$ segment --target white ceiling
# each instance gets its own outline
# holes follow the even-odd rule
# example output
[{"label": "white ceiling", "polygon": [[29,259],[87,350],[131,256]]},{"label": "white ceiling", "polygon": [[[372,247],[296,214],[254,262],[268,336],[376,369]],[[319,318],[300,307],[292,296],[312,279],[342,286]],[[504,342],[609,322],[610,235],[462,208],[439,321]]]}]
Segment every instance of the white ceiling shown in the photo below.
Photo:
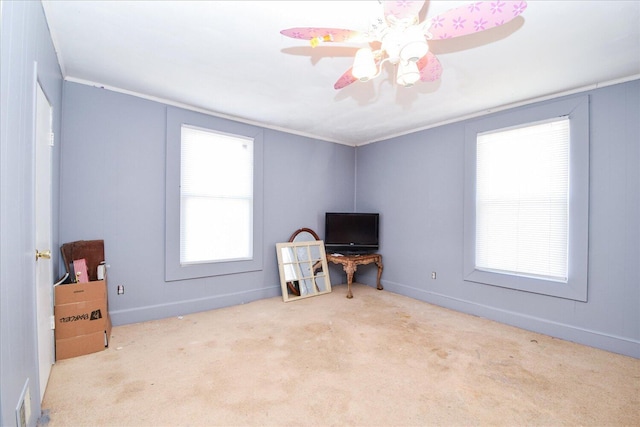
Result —
[{"label": "white ceiling", "polygon": [[[396,87],[389,69],[368,83],[357,82],[337,92],[332,85],[351,65],[357,46],[334,43],[312,48],[306,41],[287,38],[278,32],[289,27],[331,27],[365,31],[380,8],[378,1],[45,1],[43,5],[65,79],[95,85],[254,124],[349,145],[360,145],[556,95],[633,79],[640,78],[640,1],[530,1],[522,16],[501,27],[455,39],[430,41],[430,48],[442,63],[443,73],[439,82],[419,83],[410,88]],[[427,0],[419,16],[426,18],[470,2]]]}]

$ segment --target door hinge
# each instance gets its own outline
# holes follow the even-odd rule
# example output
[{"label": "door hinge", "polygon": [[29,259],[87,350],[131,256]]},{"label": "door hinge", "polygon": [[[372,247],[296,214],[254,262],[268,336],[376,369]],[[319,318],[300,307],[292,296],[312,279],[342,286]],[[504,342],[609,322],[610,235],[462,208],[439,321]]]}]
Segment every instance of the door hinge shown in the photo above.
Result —
[{"label": "door hinge", "polygon": [[50,317],[50,326],[51,330],[55,330],[55,316],[53,315],[51,316]]},{"label": "door hinge", "polygon": [[53,147],[54,146],[55,138],[54,133],[52,132],[50,133],[49,142],[49,146]]}]

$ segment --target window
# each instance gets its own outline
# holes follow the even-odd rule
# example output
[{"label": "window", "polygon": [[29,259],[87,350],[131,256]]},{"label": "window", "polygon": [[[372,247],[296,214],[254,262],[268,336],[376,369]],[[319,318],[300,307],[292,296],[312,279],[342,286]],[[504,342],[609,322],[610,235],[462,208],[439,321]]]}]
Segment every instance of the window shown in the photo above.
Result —
[{"label": "window", "polygon": [[262,130],[252,126],[185,110],[169,107],[167,111],[166,184],[166,212],[165,279],[169,281],[262,270]]},{"label": "window", "polygon": [[180,261],[181,265],[206,262],[214,262],[251,259],[253,254],[252,239],[253,230],[252,215],[253,187],[253,139],[228,135],[183,125],[181,131]]},{"label": "window", "polygon": [[476,269],[525,276],[537,277],[566,282],[567,278],[568,226],[569,117],[556,120],[510,129],[482,133],[477,136],[476,161]]},{"label": "window", "polygon": [[467,125],[465,139],[465,193],[464,268],[465,280],[469,281],[584,301],[587,297],[588,185],[588,97],[579,97],[511,111],[473,122]]}]

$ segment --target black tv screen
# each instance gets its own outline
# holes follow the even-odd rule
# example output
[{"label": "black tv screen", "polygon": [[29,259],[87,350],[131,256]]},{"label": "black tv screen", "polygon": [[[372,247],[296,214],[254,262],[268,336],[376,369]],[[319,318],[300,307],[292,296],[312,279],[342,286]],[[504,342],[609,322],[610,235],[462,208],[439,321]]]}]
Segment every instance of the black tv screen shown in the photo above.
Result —
[{"label": "black tv screen", "polygon": [[379,247],[379,213],[350,213],[328,212],[325,215],[325,236],[324,240],[326,249],[329,253],[369,253],[377,251]]}]

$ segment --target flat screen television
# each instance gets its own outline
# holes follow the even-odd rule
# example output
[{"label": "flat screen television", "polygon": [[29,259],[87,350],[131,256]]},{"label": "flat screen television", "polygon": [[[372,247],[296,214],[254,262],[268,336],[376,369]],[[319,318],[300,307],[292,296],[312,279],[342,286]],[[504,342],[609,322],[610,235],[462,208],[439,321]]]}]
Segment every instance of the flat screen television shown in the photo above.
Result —
[{"label": "flat screen television", "polygon": [[355,254],[363,254],[375,252],[379,249],[379,213],[351,213],[327,212],[325,215],[325,247],[328,253]]}]

